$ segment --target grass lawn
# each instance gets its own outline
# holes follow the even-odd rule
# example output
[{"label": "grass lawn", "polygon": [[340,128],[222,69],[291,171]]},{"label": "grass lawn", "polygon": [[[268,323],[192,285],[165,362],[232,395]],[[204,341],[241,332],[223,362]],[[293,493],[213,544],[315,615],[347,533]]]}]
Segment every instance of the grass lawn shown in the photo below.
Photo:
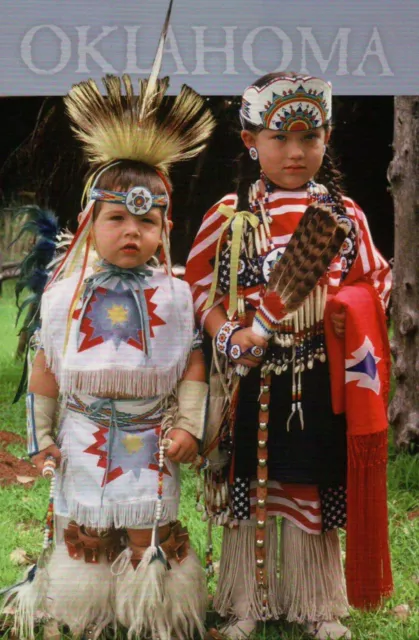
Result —
[{"label": "grass lawn", "polygon": [[[395,594],[379,612],[369,613],[353,611],[348,622],[354,640],[419,640],[419,517],[409,519],[409,513],[419,509],[419,456],[397,455],[391,450],[389,470],[389,506],[392,558],[395,586]],[[48,483],[40,478],[31,486],[20,485],[0,486],[0,588],[13,583],[21,574],[21,569],[11,564],[10,553],[17,547],[23,547],[29,555],[36,557],[41,548],[42,540],[42,528],[47,506]],[[0,429],[25,435],[25,413],[23,400],[12,406],[11,402],[20,377],[21,364],[14,361],[17,340],[14,326],[15,312],[13,293],[13,283],[9,281],[4,285],[4,293],[0,301]],[[204,559],[206,542],[206,527],[195,510],[195,481],[192,472],[184,469],[180,518],[188,526],[195,549]],[[305,638],[298,628],[277,624],[269,624],[261,628],[259,637],[269,640],[296,640]],[[391,610],[401,604],[410,605],[410,615],[405,619],[393,614]],[[221,530],[214,530],[215,560],[219,557]],[[7,450],[16,455],[25,455],[24,448],[11,444]],[[214,590],[214,582],[210,583],[210,591]],[[42,638],[42,632],[37,637]]]}]

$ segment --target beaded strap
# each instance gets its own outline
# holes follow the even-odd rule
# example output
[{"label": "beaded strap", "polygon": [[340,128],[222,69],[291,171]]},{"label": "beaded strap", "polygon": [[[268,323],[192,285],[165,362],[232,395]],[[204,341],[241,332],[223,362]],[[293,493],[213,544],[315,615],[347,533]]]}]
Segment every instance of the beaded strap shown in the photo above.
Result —
[{"label": "beaded strap", "polygon": [[54,456],[47,456],[45,460],[42,472],[42,476],[47,479],[50,479],[50,487],[48,507],[46,521],[44,530],[43,547],[43,553],[47,551],[51,546],[53,542],[54,532],[54,504],[55,482],[55,474],[56,464]]},{"label": "beaded strap", "polygon": [[196,349],[201,349],[203,344],[203,338],[202,333],[197,327],[194,331],[193,336],[191,351],[198,350]]},{"label": "beaded strap", "polygon": [[205,561],[205,571],[208,578],[214,576],[213,553],[212,530],[212,520],[210,519],[208,520],[207,537],[207,543]]},{"label": "beaded strap", "polygon": [[267,499],[268,467],[268,451],[267,447],[268,437],[269,407],[270,397],[271,373],[261,373],[261,383],[259,401],[259,417],[257,457],[258,462],[257,469],[257,496],[256,517],[257,521],[256,532],[256,576],[257,584],[262,593],[262,610],[265,618],[268,612],[268,592],[266,558],[265,542],[265,538],[267,514],[266,503]]},{"label": "beaded strap", "polygon": [[259,180],[249,186],[249,205],[252,212],[258,216],[259,220],[259,225],[253,231],[253,236],[249,253],[252,257],[255,250],[257,256],[264,255],[274,248],[274,244],[270,228],[272,222],[272,218],[269,214],[269,197],[273,190],[265,183],[262,172],[261,179],[265,186],[263,197],[260,188],[261,184]]},{"label": "beaded strap", "polygon": [[281,299],[276,292],[270,292],[265,294],[254,317],[252,328],[254,332],[268,340],[270,340],[274,334],[278,330],[281,323],[286,314],[285,310],[285,306]]},{"label": "beaded strap", "polygon": [[170,447],[172,441],[167,437],[170,429],[163,432],[162,427],[160,429],[158,460],[158,474],[157,501],[154,522],[154,530],[158,529],[162,514],[163,483],[164,477],[165,454],[167,449]]}]

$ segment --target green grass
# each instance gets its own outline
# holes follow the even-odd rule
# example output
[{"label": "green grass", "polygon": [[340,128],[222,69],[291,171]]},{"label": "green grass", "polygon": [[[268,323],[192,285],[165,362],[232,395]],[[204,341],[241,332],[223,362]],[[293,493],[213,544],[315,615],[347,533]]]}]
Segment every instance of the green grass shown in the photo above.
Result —
[{"label": "green grass", "polygon": [[[379,612],[369,613],[353,611],[347,623],[355,640],[419,640],[419,518],[409,520],[408,513],[419,508],[419,456],[397,455],[391,447],[388,478],[389,482],[389,501],[390,531],[395,589],[394,595]],[[18,486],[0,487],[0,587],[11,584],[20,576],[21,570],[10,563],[10,553],[17,547],[23,547],[30,556],[36,557],[42,546],[42,526],[47,506],[48,483],[40,479],[32,487]],[[25,431],[25,413],[23,400],[12,406],[11,402],[19,380],[22,365],[14,361],[17,340],[14,326],[15,310],[11,282],[6,282],[0,304],[0,429],[24,435]],[[207,527],[195,510],[195,476],[186,468],[183,473],[180,519],[187,524],[195,549],[203,560],[205,554]],[[258,637],[268,640],[301,640],[305,637],[297,626],[270,623],[259,629]],[[413,612],[405,622],[391,614],[391,609],[400,604],[408,604]],[[215,527],[213,531],[215,560],[219,559],[221,530]],[[24,448],[13,444],[8,450],[16,455],[24,455]],[[215,583],[213,579],[210,584],[210,591],[214,591]],[[36,637],[42,639],[42,631]]]}]

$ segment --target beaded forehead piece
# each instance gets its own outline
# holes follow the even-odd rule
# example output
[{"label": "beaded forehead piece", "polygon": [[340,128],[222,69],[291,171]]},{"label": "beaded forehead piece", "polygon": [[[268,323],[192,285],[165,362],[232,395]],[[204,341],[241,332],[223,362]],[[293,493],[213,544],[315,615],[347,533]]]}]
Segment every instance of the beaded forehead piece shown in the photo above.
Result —
[{"label": "beaded forehead piece", "polygon": [[128,211],[134,215],[144,215],[149,212],[152,207],[162,207],[166,209],[169,200],[167,194],[156,195],[152,194],[146,187],[140,186],[135,186],[127,192],[118,192],[96,188],[92,188],[90,196],[93,200],[118,204],[124,204]]},{"label": "beaded forehead piece", "polygon": [[318,78],[310,76],[285,76],[268,81],[262,88],[251,84],[244,92],[240,112],[240,117],[243,127],[246,121],[254,125],[273,130],[290,131],[309,130],[323,126],[331,120],[332,110],[332,88],[330,83]]}]

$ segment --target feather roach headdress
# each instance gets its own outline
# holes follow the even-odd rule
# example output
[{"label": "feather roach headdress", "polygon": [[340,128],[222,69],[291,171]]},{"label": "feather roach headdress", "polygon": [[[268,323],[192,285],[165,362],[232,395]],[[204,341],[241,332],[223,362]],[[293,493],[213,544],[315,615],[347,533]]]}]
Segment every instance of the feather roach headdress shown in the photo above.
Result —
[{"label": "feather roach headdress", "polygon": [[[184,85],[171,105],[165,95],[169,82],[169,78],[158,79],[172,6],[171,0],[158,46],[150,77],[139,81],[137,92],[129,75],[118,77],[109,75],[102,79],[106,92],[103,96],[96,82],[90,79],[73,86],[64,100],[73,131],[83,145],[86,157],[92,169],[84,191],[84,207],[79,228],[64,258],[59,265],[49,284],[58,278],[65,277],[86,266],[89,247],[94,201],[111,201],[124,204],[133,215],[143,215],[153,206],[162,207],[164,212],[162,238],[164,254],[168,272],[171,274],[168,220],[171,216],[171,188],[167,178],[168,171],[175,162],[192,158],[202,150],[215,125],[214,118],[204,104],[204,100],[192,89]],[[97,188],[98,180],[109,169],[124,160],[134,161],[145,164],[154,169],[164,185],[165,193],[155,195],[142,185],[135,186],[127,192],[115,192]]]},{"label": "feather roach headdress", "polygon": [[73,86],[64,101],[75,132],[83,144],[88,161],[93,165],[104,166],[115,161],[124,159],[142,162],[166,174],[173,163],[192,158],[202,150],[214,127],[214,119],[208,109],[204,109],[204,100],[192,89],[184,85],[170,109],[165,103],[165,94],[169,84],[169,78],[158,79],[161,67],[163,52],[169,24],[173,1],[170,1],[149,79],[138,81],[138,93],[136,94],[130,77],[126,75],[119,77],[109,75],[103,79],[107,95],[103,97],[94,80],[85,81]]},{"label": "feather roach headdress", "polygon": [[74,86],[65,99],[68,114],[73,123],[73,129],[83,144],[87,158],[91,164],[100,167],[122,159],[140,161],[166,174],[173,163],[194,157],[202,150],[214,126],[214,120],[210,112],[203,108],[204,100],[192,89],[184,85],[170,109],[166,106],[165,93],[169,84],[169,78],[158,80],[139,80],[137,96],[129,75],[123,75],[121,79],[113,75],[102,79],[108,95],[102,96],[94,80],[89,80]]}]

